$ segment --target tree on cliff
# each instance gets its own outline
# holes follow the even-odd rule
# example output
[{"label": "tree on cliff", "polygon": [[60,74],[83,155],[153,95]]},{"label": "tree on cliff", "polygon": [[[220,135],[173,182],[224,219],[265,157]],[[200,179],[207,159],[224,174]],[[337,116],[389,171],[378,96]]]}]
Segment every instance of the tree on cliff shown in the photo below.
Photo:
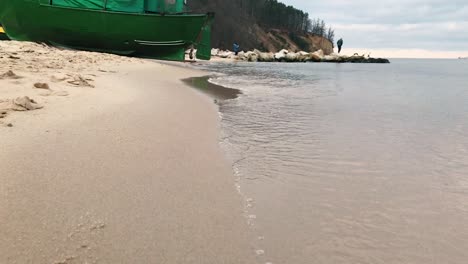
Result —
[{"label": "tree on cliff", "polygon": [[334,40],[335,36],[334,29],[333,30],[330,26],[328,29],[326,38],[331,42],[334,47]]}]

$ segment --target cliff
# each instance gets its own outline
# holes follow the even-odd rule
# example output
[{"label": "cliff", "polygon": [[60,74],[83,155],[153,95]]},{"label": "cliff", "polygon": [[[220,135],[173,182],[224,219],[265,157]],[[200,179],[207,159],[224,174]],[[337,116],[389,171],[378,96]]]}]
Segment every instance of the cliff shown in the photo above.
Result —
[{"label": "cliff", "polygon": [[312,52],[322,49],[326,55],[333,53],[333,44],[327,39],[323,37],[310,34],[300,34],[288,32],[286,31],[273,29],[266,31],[260,28],[257,32],[257,37],[259,44],[260,49],[271,52],[276,52],[280,50],[284,49],[296,52],[301,51]]},{"label": "cliff", "polygon": [[259,19],[246,13],[236,1],[210,0],[192,0],[187,2],[189,10],[196,12],[215,12],[215,20],[213,24],[212,37],[212,47],[223,49],[232,49],[232,45],[235,41],[240,44],[242,50],[250,50],[257,49],[270,52],[276,52],[282,49],[287,49],[293,51],[300,51],[313,52],[322,49],[326,55],[332,53],[333,49],[333,44],[327,39],[323,37],[310,34],[305,34],[298,31],[291,31],[263,26],[259,23]]}]

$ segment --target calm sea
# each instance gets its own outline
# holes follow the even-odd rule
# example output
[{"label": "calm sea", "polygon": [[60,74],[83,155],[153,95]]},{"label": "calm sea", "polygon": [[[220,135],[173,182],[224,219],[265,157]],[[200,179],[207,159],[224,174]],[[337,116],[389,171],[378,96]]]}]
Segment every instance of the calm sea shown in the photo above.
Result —
[{"label": "calm sea", "polygon": [[241,90],[242,94],[238,98],[219,102],[223,129],[222,146],[233,162],[239,190],[245,199],[247,221],[252,228],[253,242],[260,263],[299,263],[350,264],[356,263],[381,264],[468,264],[468,60],[394,60],[389,65],[351,64],[208,63],[196,66],[213,73],[212,83]]}]

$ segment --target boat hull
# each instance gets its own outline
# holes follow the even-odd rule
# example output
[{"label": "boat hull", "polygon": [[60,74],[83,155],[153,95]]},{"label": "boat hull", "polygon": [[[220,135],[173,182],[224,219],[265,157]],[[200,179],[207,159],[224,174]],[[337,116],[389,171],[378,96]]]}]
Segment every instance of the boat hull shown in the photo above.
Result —
[{"label": "boat hull", "polygon": [[10,0],[9,4],[5,5],[0,13],[0,21],[3,25],[8,37],[14,40],[42,42],[80,49],[107,52],[128,55],[171,60],[183,60],[185,50],[190,46],[196,44],[203,39],[202,29],[211,24],[212,16],[204,14],[200,15],[192,15],[188,14],[172,15],[128,13],[52,6],[24,0]]},{"label": "boat hull", "polygon": [[10,39],[8,37],[4,31],[2,26],[0,24],[0,40],[6,40]]}]

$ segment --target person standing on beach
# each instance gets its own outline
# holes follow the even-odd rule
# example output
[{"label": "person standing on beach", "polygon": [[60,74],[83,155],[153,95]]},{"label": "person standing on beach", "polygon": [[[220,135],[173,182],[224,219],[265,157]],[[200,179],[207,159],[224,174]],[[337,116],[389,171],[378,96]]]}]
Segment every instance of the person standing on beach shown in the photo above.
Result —
[{"label": "person standing on beach", "polygon": [[189,55],[190,60],[193,60],[194,58],[194,49],[193,45],[191,45]]},{"label": "person standing on beach", "polygon": [[236,42],[233,44],[233,50],[236,56],[238,55],[240,48],[239,44]]},{"label": "person standing on beach", "polygon": [[342,52],[341,51],[341,47],[342,49],[343,41],[341,37],[337,42],[338,49],[338,53]]}]

